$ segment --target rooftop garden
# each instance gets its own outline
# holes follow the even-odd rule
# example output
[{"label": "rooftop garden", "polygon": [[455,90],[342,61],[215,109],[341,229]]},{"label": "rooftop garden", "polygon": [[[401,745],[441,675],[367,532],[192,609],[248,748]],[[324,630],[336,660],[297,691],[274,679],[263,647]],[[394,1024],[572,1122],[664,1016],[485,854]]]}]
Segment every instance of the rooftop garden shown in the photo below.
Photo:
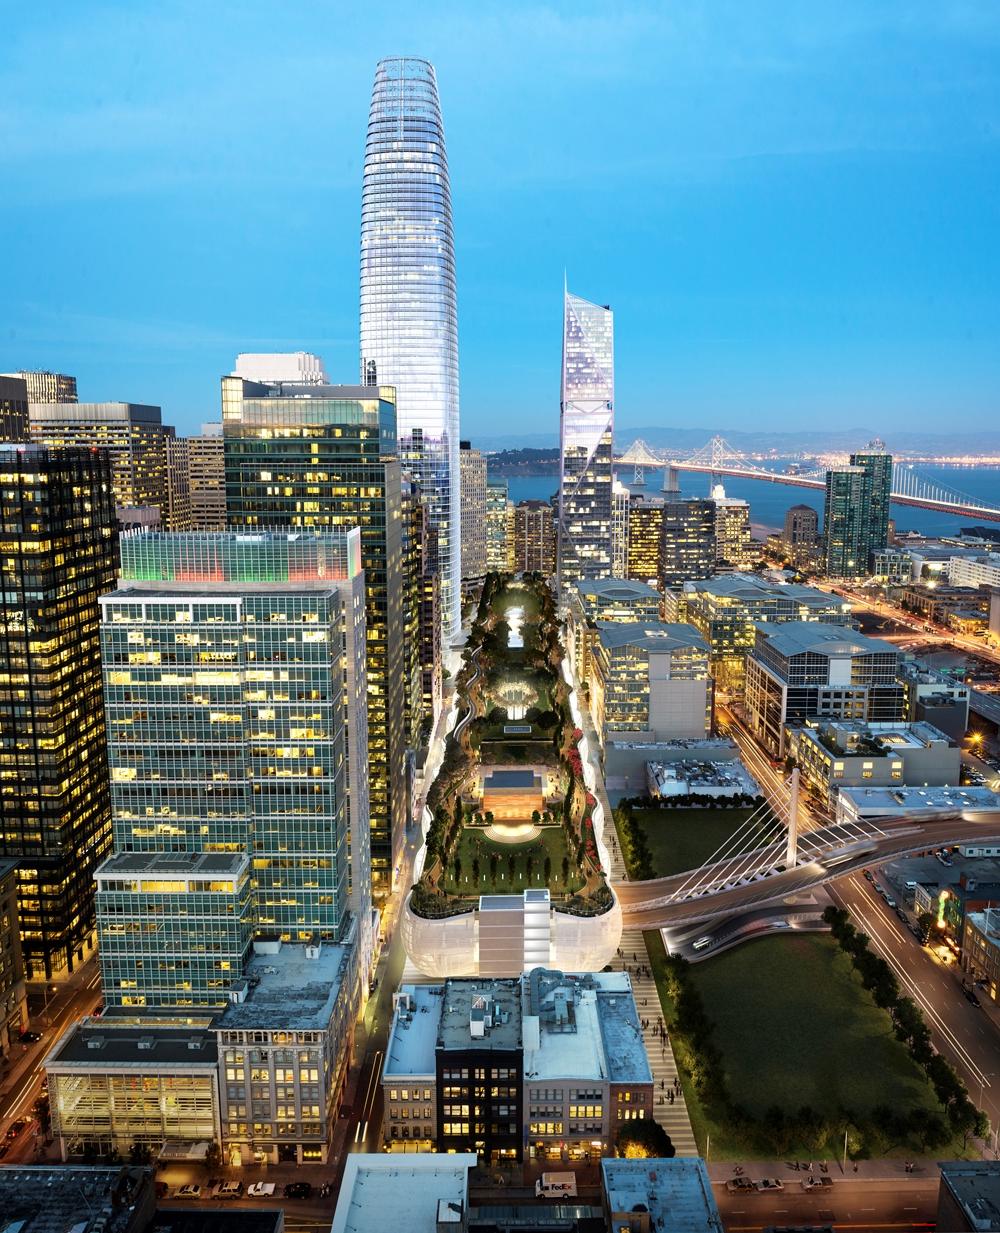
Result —
[{"label": "rooftop garden", "polygon": [[[433,818],[427,834],[424,872],[411,894],[410,907],[420,916],[439,918],[471,910],[482,893],[518,893],[530,887],[548,887],[556,909],[579,915],[600,915],[613,901],[597,852],[591,816],[595,800],[585,787],[578,745],[582,735],[569,721],[568,689],[562,675],[563,646],[554,597],[546,581],[537,573],[514,577],[492,573],[487,576],[457,678],[459,715],[427,802]],[[480,770],[521,766],[544,772],[547,793],[537,808],[526,808],[524,817],[495,817],[478,802]]]}]

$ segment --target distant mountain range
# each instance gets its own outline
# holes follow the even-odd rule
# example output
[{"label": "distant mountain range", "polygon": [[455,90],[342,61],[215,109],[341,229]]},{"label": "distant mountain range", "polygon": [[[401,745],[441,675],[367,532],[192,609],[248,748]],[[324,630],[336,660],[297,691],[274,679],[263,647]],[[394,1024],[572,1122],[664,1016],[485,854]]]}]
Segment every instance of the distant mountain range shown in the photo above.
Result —
[{"label": "distant mountain range", "polygon": [[[676,449],[681,455],[691,453],[706,444],[713,435],[720,435],[736,448],[752,452],[773,451],[783,456],[861,449],[877,433],[869,428],[775,432],[750,432],[730,429],[651,426],[619,429],[615,436],[616,452],[623,452],[634,440],[641,439],[652,447]],[[959,455],[1000,454],[1000,430],[958,433],[937,433],[902,430],[888,433],[884,438],[889,450],[907,454],[953,456]],[[558,437],[554,432],[515,435],[485,435],[473,440],[473,445],[486,451],[525,452],[558,450]]]}]

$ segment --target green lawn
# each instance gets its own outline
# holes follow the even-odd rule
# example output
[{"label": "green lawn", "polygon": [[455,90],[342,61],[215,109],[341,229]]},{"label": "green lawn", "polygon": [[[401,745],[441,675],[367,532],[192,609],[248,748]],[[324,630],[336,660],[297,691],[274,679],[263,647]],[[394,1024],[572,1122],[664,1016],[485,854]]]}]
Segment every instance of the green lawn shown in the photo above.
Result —
[{"label": "green lawn", "polygon": [[[754,811],[750,809],[635,809],[633,816],[647,839],[655,872],[659,876],[667,876],[699,867],[714,855]],[[778,832],[777,827],[760,826],[755,833],[761,845]]]},{"label": "green lawn", "polygon": [[[480,893],[517,893],[529,887],[549,887],[554,895],[573,894],[583,886],[584,882],[571,856],[568,886],[563,880],[562,861],[568,854],[562,826],[544,826],[536,839],[527,843],[514,845],[495,842],[487,838],[481,828],[465,827],[456,853],[461,863],[461,882],[457,884],[454,879],[454,860],[449,862],[442,888],[449,894],[472,895]],[[490,856],[494,852],[498,857],[496,881],[490,878]],[[478,884],[473,879],[473,859],[478,853],[480,872]],[[551,876],[547,884],[543,875],[546,855],[551,859]],[[527,879],[527,858],[530,853],[533,859],[532,877]],[[513,881],[510,874],[509,858],[512,854],[515,860]]]}]

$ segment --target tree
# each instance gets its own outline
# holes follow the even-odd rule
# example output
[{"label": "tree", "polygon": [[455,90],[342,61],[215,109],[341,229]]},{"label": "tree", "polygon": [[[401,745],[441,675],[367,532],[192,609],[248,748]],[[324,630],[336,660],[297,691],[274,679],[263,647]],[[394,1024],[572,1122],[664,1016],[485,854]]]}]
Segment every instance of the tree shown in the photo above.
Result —
[{"label": "tree", "polygon": [[516,866],[516,858],[512,851],[507,857],[507,868],[510,881],[513,883]]},{"label": "tree", "polygon": [[462,868],[461,857],[456,856],[454,860],[454,880],[456,885],[461,882]]},{"label": "tree", "polygon": [[532,822],[537,825],[541,822],[541,816],[539,811],[537,808],[532,811],[531,818]]},{"label": "tree", "polygon": [[489,858],[489,867],[491,884],[496,885],[499,861],[498,856],[496,852],[491,852]]},{"label": "tree", "polygon": [[562,878],[564,886],[568,886],[569,878],[569,872],[570,864],[568,856],[564,856],[561,863],[562,873]]},{"label": "tree", "polygon": [[478,855],[473,857],[472,868],[473,878],[476,885],[478,887],[480,880],[481,867]]},{"label": "tree", "polygon": [[616,1156],[623,1158],[635,1159],[656,1158],[674,1158],[676,1152],[669,1135],[651,1118],[641,1118],[625,1122],[618,1133],[616,1141]]},{"label": "tree", "polygon": [[546,886],[550,885],[552,872],[552,862],[550,856],[546,855],[543,866],[544,880]]},{"label": "tree", "polygon": [[534,856],[530,851],[525,858],[526,881],[531,882],[534,869]]},{"label": "tree", "polygon": [[985,1111],[977,1110],[974,1131],[975,1136],[980,1139],[985,1140],[989,1138],[991,1131],[991,1126],[989,1118]]},{"label": "tree", "polygon": [[930,912],[925,911],[918,914],[917,923],[922,935],[922,940],[925,941],[931,934],[935,927],[937,922],[934,914]]},{"label": "tree", "polygon": [[218,1143],[214,1141],[207,1146],[205,1157],[205,1164],[209,1171],[217,1169],[221,1163],[221,1151]]}]

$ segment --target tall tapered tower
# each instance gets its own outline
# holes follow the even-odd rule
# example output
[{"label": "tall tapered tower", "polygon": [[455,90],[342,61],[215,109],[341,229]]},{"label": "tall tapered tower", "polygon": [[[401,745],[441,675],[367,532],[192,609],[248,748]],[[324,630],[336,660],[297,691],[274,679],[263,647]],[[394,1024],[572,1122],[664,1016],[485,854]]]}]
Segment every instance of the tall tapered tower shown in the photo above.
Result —
[{"label": "tall tapered tower", "polygon": [[362,198],[360,332],[362,384],[395,386],[401,460],[419,480],[437,545],[442,631],[446,640],[457,634],[460,623],[461,553],[457,315],[454,246],[449,178],[441,111],[433,66],[423,59],[387,57],[377,65],[369,118]]},{"label": "tall tapered tower", "polygon": [[609,577],[612,564],[612,514],[614,392],[613,312],[564,291],[564,318],[561,392],[558,569],[560,592],[573,581]]}]

